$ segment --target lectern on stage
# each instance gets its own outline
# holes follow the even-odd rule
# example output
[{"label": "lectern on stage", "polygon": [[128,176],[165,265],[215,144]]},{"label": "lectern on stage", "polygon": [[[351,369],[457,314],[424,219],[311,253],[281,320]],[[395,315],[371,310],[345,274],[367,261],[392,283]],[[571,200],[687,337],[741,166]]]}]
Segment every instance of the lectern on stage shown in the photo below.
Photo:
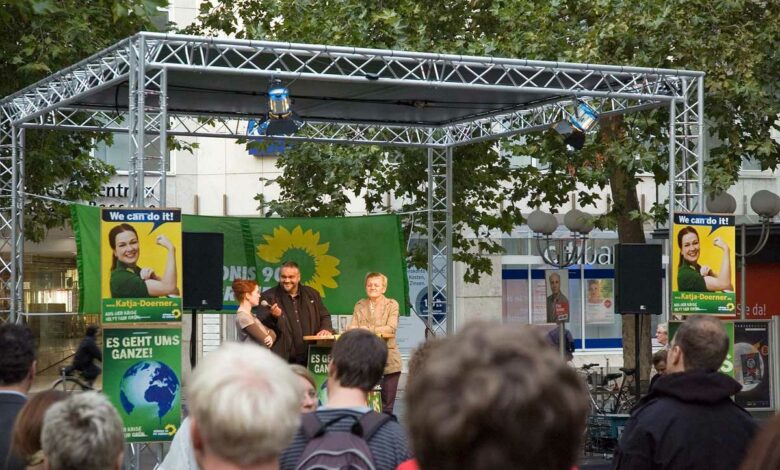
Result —
[{"label": "lectern on stage", "polygon": [[[303,338],[308,344],[307,368],[314,375],[315,381],[315,386],[318,398],[318,406],[323,406],[327,404],[327,385],[328,365],[330,361],[330,350],[340,334],[321,336],[314,335],[304,336]],[[376,412],[382,412],[381,393],[381,387],[378,383],[369,394],[368,401],[369,406]],[[395,335],[378,333],[377,336],[381,338],[386,342],[395,337]]]}]

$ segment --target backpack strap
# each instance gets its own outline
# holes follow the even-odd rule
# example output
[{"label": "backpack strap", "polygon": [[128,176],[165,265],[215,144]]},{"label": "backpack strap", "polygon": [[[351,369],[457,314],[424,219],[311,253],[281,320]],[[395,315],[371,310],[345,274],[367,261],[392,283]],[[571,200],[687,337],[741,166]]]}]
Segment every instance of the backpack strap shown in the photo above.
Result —
[{"label": "backpack strap", "polygon": [[[331,425],[346,418],[351,419],[355,422],[351,431],[355,433],[355,427],[360,423],[357,417],[350,415],[344,415],[338,416],[324,423],[319,418],[316,412],[302,414],[302,426],[306,439],[309,440],[323,435]],[[357,431],[360,431],[359,426]]]},{"label": "backpack strap", "polygon": [[302,421],[301,426],[305,437],[307,442],[312,439],[320,433],[320,431],[323,427],[322,423],[315,412],[310,413],[306,413],[302,415]]},{"label": "backpack strap", "polygon": [[352,432],[367,441],[387,422],[396,420],[395,416],[384,413],[379,413],[372,411],[366,413],[353,425]]}]

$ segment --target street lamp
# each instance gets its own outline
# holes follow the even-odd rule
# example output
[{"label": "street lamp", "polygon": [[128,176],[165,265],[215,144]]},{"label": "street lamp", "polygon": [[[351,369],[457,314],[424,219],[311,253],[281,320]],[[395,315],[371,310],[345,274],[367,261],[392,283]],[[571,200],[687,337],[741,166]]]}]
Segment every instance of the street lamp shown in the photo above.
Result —
[{"label": "street lamp", "polygon": [[[538,251],[546,263],[561,269],[580,263],[584,258],[589,234],[594,228],[593,216],[576,209],[572,209],[564,215],[564,224],[571,232],[569,237],[554,238],[552,235],[559,225],[555,216],[537,209],[527,216],[527,224],[534,233]],[[551,247],[554,254],[550,255]]]},{"label": "street lamp", "polygon": [[[761,231],[758,242],[751,250],[747,251],[746,236],[746,226],[744,222],[740,225],[741,243],[740,250],[736,250],[736,254],[739,258],[740,274],[740,289],[741,293],[740,304],[740,318],[745,320],[746,314],[746,258],[757,254],[766,246],[770,233],[770,228],[773,219],[780,211],[780,196],[768,190],[760,190],[753,195],[750,202],[751,208],[759,215],[761,224]],[[715,194],[709,194],[706,203],[708,211],[714,213],[724,213],[733,214],[737,205],[733,196],[725,192]]]},{"label": "street lamp", "polygon": [[[552,238],[552,235],[558,227],[558,223],[554,215],[536,209],[527,218],[527,224],[534,233],[538,251],[546,263],[560,269],[581,263],[585,258],[588,237],[594,226],[593,217],[577,209],[572,209],[564,215],[564,224],[571,232],[569,237]],[[559,352],[563,360],[565,360],[565,344],[566,340],[564,320],[557,321],[558,331]],[[553,246],[554,258],[550,253],[551,244]],[[541,248],[544,242],[544,249]]]}]

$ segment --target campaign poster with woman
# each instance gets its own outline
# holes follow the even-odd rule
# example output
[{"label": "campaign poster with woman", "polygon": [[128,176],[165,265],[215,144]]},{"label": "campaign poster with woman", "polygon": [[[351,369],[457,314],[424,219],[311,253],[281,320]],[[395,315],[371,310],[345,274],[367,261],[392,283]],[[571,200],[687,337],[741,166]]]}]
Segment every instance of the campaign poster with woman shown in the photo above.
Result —
[{"label": "campaign poster with woman", "polygon": [[672,245],[672,313],[697,314],[703,313],[727,315],[734,314],[736,301],[735,288],[735,229],[733,216],[710,214],[675,214],[674,219]]},{"label": "campaign poster with woman", "polygon": [[101,211],[101,287],[103,323],[178,321],[181,317],[183,284],[181,247],[182,243],[180,209],[120,209],[106,208]]}]

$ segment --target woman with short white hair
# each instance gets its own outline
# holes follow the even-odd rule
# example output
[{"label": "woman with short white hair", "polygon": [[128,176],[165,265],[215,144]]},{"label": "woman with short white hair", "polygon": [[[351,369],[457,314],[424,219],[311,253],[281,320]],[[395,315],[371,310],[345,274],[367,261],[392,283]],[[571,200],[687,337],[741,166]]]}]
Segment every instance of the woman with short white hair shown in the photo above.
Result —
[{"label": "woman with short white hair", "polygon": [[381,383],[382,407],[383,412],[392,414],[402,367],[400,352],[397,345],[395,337],[398,325],[399,305],[396,300],[385,297],[388,280],[384,274],[377,272],[371,272],[366,275],[365,286],[367,297],[358,301],[354,308],[351,322],[347,329],[364,328],[378,334],[385,334],[392,335],[392,338],[387,339],[388,357]]}]

